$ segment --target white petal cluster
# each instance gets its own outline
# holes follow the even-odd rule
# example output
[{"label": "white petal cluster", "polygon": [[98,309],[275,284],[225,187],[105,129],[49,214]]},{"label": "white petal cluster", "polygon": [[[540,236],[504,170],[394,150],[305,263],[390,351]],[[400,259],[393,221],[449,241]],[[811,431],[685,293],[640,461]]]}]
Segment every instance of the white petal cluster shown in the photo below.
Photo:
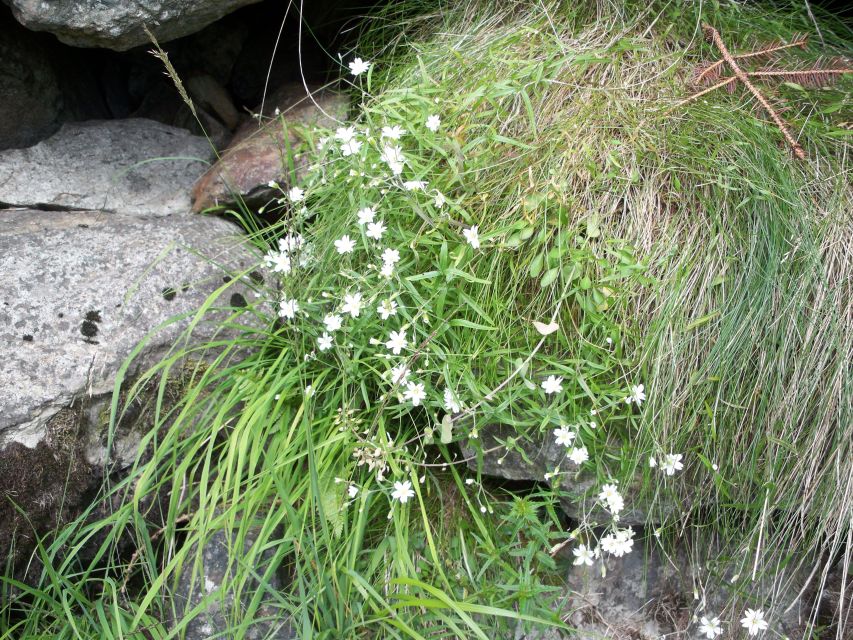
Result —
[{"label": "white petal cluster", "polygon": [[601,502],[604,503],[610,512],[615,515],[622,511],[624,507],[624,500],[620,493],[616,484],[605,484],[600,492],[598,497]]}]

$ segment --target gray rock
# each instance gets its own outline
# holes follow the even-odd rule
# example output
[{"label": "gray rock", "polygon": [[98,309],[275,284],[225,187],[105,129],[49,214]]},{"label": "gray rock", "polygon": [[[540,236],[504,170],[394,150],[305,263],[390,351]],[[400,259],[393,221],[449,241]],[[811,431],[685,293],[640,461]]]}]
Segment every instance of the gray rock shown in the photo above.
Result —
[{"label": "gray rock", "polygon": [[[188,621],[184,630],[186,640],[206,640],[210,638],[235,637],[229,624],[230,614],[235,608],[235,594],[226,586],[233,578],[238,563],[245,562],[257,540],[257,530],[249,527],[242,536],[242,551],[236,551],[240,538],[238,530],[221,530],[213,534],[203,546],[199,559],[198,546],[191,547],[188,559],[173,591],[175,614],[171,621],[172,628],[191,611],[201,604],[201,612]],[[282,581],[272,563],[276,563],[273,550],[265,550],[257,555],[251,566],[255,573],[262,576],[267,574],[266,591],[243,637],[248,640],[290,640],[298,637],[291,625],[287,613],[275,604],[275,598],[270,591],[282,589]],[[244,609],[248,607],[255,592],[261,587],[260,582],[252,577],[242,589],[240,606]]]},{"label": "gray rock", "polygon": [[58,129],[64,102],[57,75],[48,54],[42,45],[40,37],[25,30],[4,12],[0,12],[0,98],[0,150],[28,146],[46,137]]},{"label": "gray rock", "polygon": [[[545,474],[553,472],[558,465],[562,472],[570,471],[577,468],[567,459],[565,446],[557,445],[553,437],[530,440],[517,439],[517,448],[507,450],[499,444],[498,440],[504,441],[517,436],[514,428],[503,425],[491,425],[481,429],[479,439],[462,442],[462,450],[472,470],[479,470],[484,474],[509,480],[546,482],[552,486],[554,481],[546,479]],[[559,476],[560,488],[564,494],[560,497],[562,507],[568,516],[577,520],[585,519],[605,523],[611,520],[610,514],[600,506],[597,500],[599,484],[593,471],[583,466],[577,473],[569,475],[564,473]],[[649,504],[640,498],[641,478],[637,477],[634,483],[620,489],[625,501],[625,510],[618,514],[622,525],[640,525],[660,521],[675,511],[677,506],[659,497],[654,511],[650,511]]]},{"label": "gray rock", "polygon": [[33,208],[96,210],[131,214],[162,215],[190,212],[189,192],[196,179],[204,172],[214,154],[206,140],[183,130],[145,119],[66,123],[55,135],[30,148],[0,151],[0,203],[10,206]]},{"label": "gray rock", "polygon": [[[195,310],[230,272],[250,267],[258,260],[232,224],[214,217],[186,216],[152,219],[96,212],[49,212],[25,210],[0,210],[0,323],[0,450],[14,441],[31,448],[44,440],[49,418],[78,399],[94,397],[110,392],[120,366],[146,333],[172,317]],[[170,350],[187,320],[155,331],[130,370],[129,377]],[[242,304],[255,298],[246,285],[238,284],[219,305]],[[215,323],[200,322],[193,334],[194,341],[211,337]],[[98,455],[90,451],[86,457],[98,463]],[[125,450],[133,445],[120,443]]]},{"label": "gray rock", "polygon": [[[631,553],[620,558],[610,556],[596,561],[592,567],[570,565],[565,593],[557,606],[562,619],[576,631],[567,637],[588,640],[657,640],[661,638],[677,638],[683,640],[704,640],[705,636],[698,631],[701,616],[719,617],[723,624],[724,638],[737,637],[743,610],[748,607],[764,609],[773,630],[764,637],[804,638],[802,621],[808,618],[809,603],[797,599],[809,568],[751,582],[750,576],[737,576],[735,566],[725,566],[721,560],[725,555],[711,545],[689,550],[686,544],[666,554],[656,542],[638,538]],[[561,552],[564,557],[573,559],[569,545]]]},{"label": "gray rock", "polygon": [[143,0],[128,0],[120,2],[105,2],[101,0],[53,0],[49,3],[42,0],[6,0],[17,20],[32,31],[46,31],[54,34],[64,43],[81,47],[101,47],[122,51],[151,42],[142,27],[147,26],[159,40],[163,42],[194,33],[240,7],[260,0],[166,0],[154,3]]}]

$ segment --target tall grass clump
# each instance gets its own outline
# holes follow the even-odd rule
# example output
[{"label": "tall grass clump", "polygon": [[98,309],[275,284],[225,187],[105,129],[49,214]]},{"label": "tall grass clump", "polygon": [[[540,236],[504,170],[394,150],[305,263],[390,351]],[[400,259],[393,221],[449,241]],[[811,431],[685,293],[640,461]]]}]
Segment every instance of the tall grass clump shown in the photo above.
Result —
[{"label": "tall grass clump", "polygon": [[[569,538],[575,565],[594,565],[633,551],[635,531],[619,518],[634,508],[646,513],[653,545],[705,544],[704,573],[731,584],[731,607],[714,613],[736,634],[742,605],[774,617],[787,603],[773,601],[800,564],[818,567],[811,577],[818,590],[832,562],[849,551],[853,508],[853,306],[853,201],[849,178],[848,84],[823,92],[781,87],[798,111],[786,113],[810,159],[792,160],[777,129],[752,113],[743,95],[719,95],[675,111],[691,67],[712,51],[700,39],[702,21],[716,26],[734,47],[811,29],[807,15],[790,8],[510,2],[396,3],[368,24],[347,76],[356,102],[352,120],[333,131],[302,132],[313,165],[305,181],[281,190],[281,221],[258,237],[266,279],[232,274],[255,285],[259,297],[247,309],[226,309],[227,283],[200,312],[226,310],[222,338],[196,352],[178,349],[135,384],[139,389],[180,369],[189,390],[174,407],[163,404],[131,475],[111,490],[109,516],[85,518],[40,550],[41,578],[36,587],[5,581],[5,637],[177,637],[205,608],[184,611],[171,599],[177,579],[188,572],[202,590],[201,548],[219,530],[234,536],[231,577],[205,597],[226,607],[232,638],[285,625],[304,638],[395,637],[506,637],[529,625],[561,624],[559,573],[548,549]],[[519,497],[493,487],[460,454],[459,444],[497,458],[553,438],[566,447],[567,460],[541,479],[550,483]],[[556,505],[580,474],[593,478],[588,516],[567,526]],[[825,22],[823,54],[849,49],[850,32]],[[498,423],[514,429],[493,451],[478,447],[481,433]],[[95,544],[94,559],[75,553]]]}]

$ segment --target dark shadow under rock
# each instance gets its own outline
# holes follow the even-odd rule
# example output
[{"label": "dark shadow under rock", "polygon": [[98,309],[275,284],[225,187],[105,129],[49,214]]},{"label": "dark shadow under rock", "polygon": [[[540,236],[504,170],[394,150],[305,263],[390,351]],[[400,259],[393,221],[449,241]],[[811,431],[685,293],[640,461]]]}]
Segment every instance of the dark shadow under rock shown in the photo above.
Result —
[{"label": "dark shadow under rock", "polygon": [[[589,520],[604,523],[610,521],[612,517],[599,503],[597,496],[600,485],[594,472],[585,465],[579,468],[567,458],[565,446],[557,444],[551,434],[545,434],[535,441],[519,439],[514,427],[503,425],[491,425],[480,429],[480,438],[462,443],[462,450],[472,470],[480,470],[483,474],[509,480],[545,482],[553,486],[556,481],[549,476],[558,466],[561,470],[559,489],[563,492],[560,497],[562,508],[570,518],[577,520]],[[677,507],[674,503],[659,498],[652,511],[648,502],[641,499],[641,478],[639,474],[629,487],[620,487],[627,508],[618,514],[621,525],[642,525],[663,520],[668,515],[674,513]],[[514,438],[519,450],[507,449],[498,442]]]}]

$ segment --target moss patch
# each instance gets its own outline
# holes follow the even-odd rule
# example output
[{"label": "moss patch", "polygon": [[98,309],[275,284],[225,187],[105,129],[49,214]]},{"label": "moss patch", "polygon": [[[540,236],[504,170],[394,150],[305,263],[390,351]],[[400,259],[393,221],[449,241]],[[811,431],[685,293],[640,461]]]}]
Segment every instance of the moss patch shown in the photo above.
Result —
[{"label": "moss patch", "polygon": [[12,443],[0,452],[0,548],[9,550],[9,561],[15,563],[31,551],[36,543],[36,532],[43,536],[76,516],[97,484],[97,471],[84,460],[80,437],[81,411],[74,409],[63,409],[48,424],[47,437],[34,448],[29,448],[19,443]]}]

